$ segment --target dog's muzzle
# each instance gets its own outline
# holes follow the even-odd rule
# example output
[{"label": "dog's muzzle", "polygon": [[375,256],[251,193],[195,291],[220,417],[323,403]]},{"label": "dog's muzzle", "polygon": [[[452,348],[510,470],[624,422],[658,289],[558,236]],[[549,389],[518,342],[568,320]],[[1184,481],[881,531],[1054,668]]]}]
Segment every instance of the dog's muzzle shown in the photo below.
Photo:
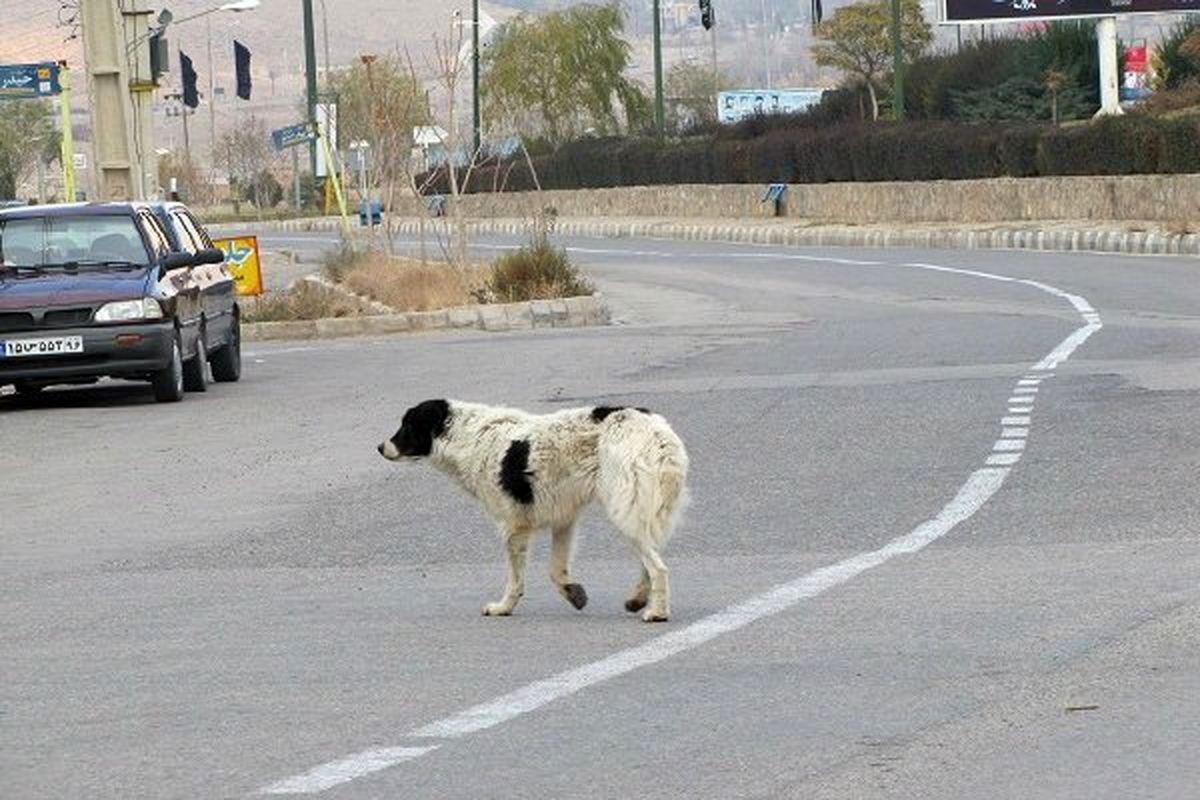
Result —
[{"label": "dog's muzzle", "polygon": [[397,460],[400,456],[400,452],[392,442],[389,440],[378,445],[377,450],[383,457],[389,460]]}]

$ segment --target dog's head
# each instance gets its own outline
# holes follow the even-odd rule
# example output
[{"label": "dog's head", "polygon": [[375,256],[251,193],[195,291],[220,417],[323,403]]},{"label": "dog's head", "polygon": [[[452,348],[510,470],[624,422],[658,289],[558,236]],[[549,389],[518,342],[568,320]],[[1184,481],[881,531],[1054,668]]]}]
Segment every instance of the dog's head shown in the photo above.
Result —
[{"label": "dog's head", "polygon": [[447,422],[450,416],[450,404],[446,399],[426,400],[410,409],[403,416],[401,427],[392,437],[378,446],[378,450],[382,456],[393,461],[428,457],[432,452],[434,441],[445,433]]}]

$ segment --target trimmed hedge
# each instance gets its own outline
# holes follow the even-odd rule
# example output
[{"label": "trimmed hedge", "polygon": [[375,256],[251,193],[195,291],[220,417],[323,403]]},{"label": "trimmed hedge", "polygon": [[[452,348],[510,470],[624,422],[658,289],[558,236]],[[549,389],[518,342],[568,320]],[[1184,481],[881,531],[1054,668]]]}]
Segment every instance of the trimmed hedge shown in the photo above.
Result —
[{"label": "trimmed hedge", "polygon": [[[1093,174],[1200,173],[1200,121],[1131,115],[1064,128],[1032,123],[973,125],[939,122],[843,124],[826,128],[764,126],[762,135],[752,139],[699,138],[676,141],[613,138],[578,140],[562,147],[554,154],[533,158],[543,189],[569,189],[668,184],[813,183],[848,181],[914,181]],[[468,192],[529,191],[535,186],[524,160],[476,168]],[[442,174],[432,190],[446,192],[447,182]]]}]

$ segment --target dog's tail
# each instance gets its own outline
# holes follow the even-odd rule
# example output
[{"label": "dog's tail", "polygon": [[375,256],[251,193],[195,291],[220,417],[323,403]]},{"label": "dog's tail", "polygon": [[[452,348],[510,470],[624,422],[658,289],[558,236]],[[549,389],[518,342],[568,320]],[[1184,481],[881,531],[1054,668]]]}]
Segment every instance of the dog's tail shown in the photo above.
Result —
[{"label": "dog's tail", "polygon": [[690,462],[683,442],[662,416],[635,409],[623,409],[603,419],[598,448],[599,461],[598,494],[614,524],[630,539],[646,541],[657,549],[665,545],[673,533],[689,500],[686,482]]}]

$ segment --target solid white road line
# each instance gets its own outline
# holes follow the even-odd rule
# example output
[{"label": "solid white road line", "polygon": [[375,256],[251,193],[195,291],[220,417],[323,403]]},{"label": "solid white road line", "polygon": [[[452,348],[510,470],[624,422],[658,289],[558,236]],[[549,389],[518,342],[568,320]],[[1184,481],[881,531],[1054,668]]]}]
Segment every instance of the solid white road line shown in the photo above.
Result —
[{"label": "solid white road line", "polygon": [[1028,427],[1005,427],[1002,431],[1001,438],[1026,438],[1028,435]]},{"label": "solid white road line", "polygon": [[[1003,438],[997,441],[985,467],[972,472],[951,501],[932,519],[878,549],[860,554],[808,573],[684,627],[595,661],[522,687],[494,699],[417,728],[406,735],[414,739],[455,739],[500,725],[597,684],[695,648],[715,638],[787,610],[896,557],[916,553],[974,515],[1000,488],[1011,469],[1003,464],[1016,464],[1026,440]],[[371,749],[320,766],[304,774],[269,785],[259,792],[273,794],[310,794],[421,756],[437,746]],[[1001,282],[1021,282],[1068,300],[1078,311],[1095,316],[1066,339],[1032,369],[1047,370],[1068,359],[1102,325],[1086,300],[1046,285],[982,272],[922,264],[909,264],[905,267],[978,277]],[[1032,397],[1011,398],[1010,402],[1029,403]]]},{"label": "solid white road line", "polygon": [[1006,416],[1001,419],[1001,426],[1029,426],[1031,421],[1031,416]]},{"label": "solid white road line", "polygon": [[436,749],[437,745],[418,747],[396,747],[368,750],[343,759],[320,766],[304,774],[280,781],[260,790],[259,794],[313,794],[416,758]]}]

